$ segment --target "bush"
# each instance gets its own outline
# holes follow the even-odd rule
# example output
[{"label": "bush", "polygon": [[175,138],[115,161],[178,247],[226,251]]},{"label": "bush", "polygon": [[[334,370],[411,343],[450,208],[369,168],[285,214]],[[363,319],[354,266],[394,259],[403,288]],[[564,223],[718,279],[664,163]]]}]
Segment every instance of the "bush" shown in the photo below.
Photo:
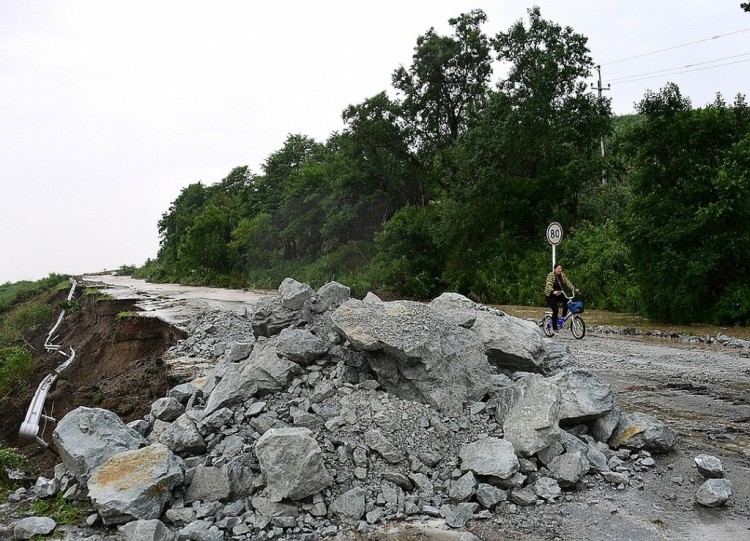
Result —
[{"label": "bush", "polygon": [[5,447],[0,443],[0,488],[11,488],[12,484],[7,470],[14,470],[24,468],[29,466],[29,462],[25,456],[20,453],[17,449]]},{"label": "bush", "polygon": [[34,369],[34,363],[30,351],[24,347],[20,346],[12,346],[8,347],[0,348],[0,396],[4,396],[9,392],[15,389],[24,388],[27,386],[27,380],[33,375]]}]

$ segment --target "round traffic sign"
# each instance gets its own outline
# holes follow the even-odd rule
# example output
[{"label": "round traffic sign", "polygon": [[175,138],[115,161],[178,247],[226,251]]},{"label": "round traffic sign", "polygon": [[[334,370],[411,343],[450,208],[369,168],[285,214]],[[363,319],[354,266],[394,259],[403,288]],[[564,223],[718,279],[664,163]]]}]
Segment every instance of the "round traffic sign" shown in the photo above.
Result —
[{"label": "round traffic sign", "polygon": [[547,227],[546,237],[549,243],[553,245],[557,245],[561,242],[563,235],[563,230],[561,225],[557,222],[553,222]]}]

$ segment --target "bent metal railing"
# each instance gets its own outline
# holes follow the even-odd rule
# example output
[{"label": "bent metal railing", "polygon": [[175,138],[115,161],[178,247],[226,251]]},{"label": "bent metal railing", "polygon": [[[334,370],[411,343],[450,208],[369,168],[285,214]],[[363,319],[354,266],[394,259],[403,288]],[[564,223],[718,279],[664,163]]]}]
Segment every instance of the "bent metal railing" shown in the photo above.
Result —
[{"label": "bent metal railing", "polygon": [[[40,383],[30,404],[23,422],[19,431],[19,438],[34,440],[46,447],[49,445],[40,436],[40,419],[45,420],[45,429],[47,421],[56,422],[54,418],[44,413],[44,405],[49,391],[62,371],[66,369],[75,359],[75,352],[71,346],[70,353],[63,352],[60,345],[53,342],[58,338],[55,334],[65,316],[66,310],[62,309],[56,323],[50,331],[45,342],[44,346],[47,351],[56,351],[68,359],[56,368],[54,372],[47,375]],[[72,300],[78,281],[70,277],[71,288],[66,301]],[[41,434],[45,434],[43,428]]]}]

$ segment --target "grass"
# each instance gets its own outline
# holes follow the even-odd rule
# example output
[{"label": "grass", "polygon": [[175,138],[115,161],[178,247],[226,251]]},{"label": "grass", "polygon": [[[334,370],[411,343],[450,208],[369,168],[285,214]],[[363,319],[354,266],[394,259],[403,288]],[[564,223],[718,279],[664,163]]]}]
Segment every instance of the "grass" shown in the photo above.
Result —
[{"label": "grass", "polygon": [[32,503],[30,509],[33,514],[37,516],[46,516],[55,520],[59,525],[74,524],[82,522],[90,512],[89,507],[77,502],[70,502],[66,500],[58,493],[57,497],[46,499],[38,500]]}]

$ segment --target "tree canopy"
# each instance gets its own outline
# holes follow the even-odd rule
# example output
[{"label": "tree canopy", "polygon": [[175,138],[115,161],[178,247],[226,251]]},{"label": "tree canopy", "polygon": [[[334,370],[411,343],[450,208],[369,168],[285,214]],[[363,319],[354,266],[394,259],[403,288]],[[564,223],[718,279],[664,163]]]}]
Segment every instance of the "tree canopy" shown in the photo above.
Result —
[{"label": "tree canopy", "polygon": [[[675,83],[645,95],[633,116],[613,117],[609,100],[595,95],[586,84],[594,67],[585,36],[542,17],[540,8],[533,7],[527,18],[494,35],[485,34],[486,14],[477,9],[450,19],[450,34],[442,35],[432,28],[417,38],[410,65],[395,68],[390,87],[342,110],[343,129],[321,142],[301,134],[290,134],[280,149],[268,155],[259,173],[238,166],[216,184],[193,183],[184,188],[157,224],[161,242],[157,260],[149,261],[140,272],[151,279],[201,284],[274,287],[289,275],[318,286],[335,278],[353,287],[356,294],[374,290],[427,299],[449,289],[486,303],[542,304],[542,287],[549,265],[549,248],[543,235],[549,221],[562,222],[567,236],[559,251],[575,281],[585,289],[589,306],[642,313],[673,321],[750,322],[749,184],[750,113],[742,95],[729,106],[719,95],[714,103],[695,110]],[[604,138],[610,150],[605,162],[599,146]]]}]

